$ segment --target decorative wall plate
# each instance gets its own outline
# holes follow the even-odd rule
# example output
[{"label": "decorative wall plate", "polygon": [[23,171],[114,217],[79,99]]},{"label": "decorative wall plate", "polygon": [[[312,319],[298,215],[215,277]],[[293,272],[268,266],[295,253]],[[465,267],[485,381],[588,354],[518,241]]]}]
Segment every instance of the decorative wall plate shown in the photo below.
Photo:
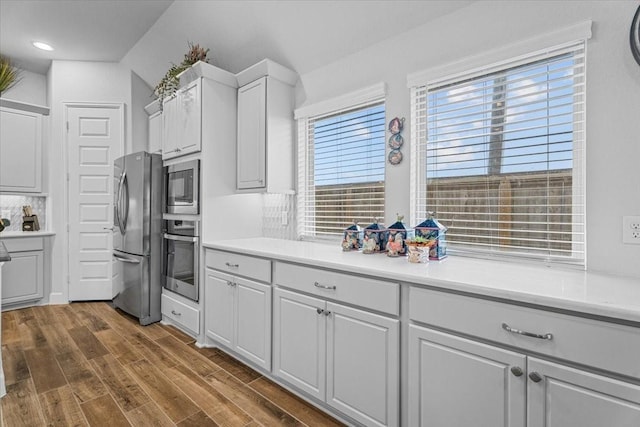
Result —
[{"label": "decorative wall plate", "polygon": [[640,5],[636,12],[632,21],[630,32],[630,45],[632,53],[637,63],[640,65]]},{"label": "decorative wall plate", "polygon": [[404,141],[403,137],[398,133],[393,135],[389,138],[388,143],[389,147],[393,149],[398,149],[403,145]]},{"label": "decorative wall plate", "polygon": [[393,165],[396,165],[402,162],[403,156],[399,149],[394,149],[389,152],[388,157],[388,162]]}]

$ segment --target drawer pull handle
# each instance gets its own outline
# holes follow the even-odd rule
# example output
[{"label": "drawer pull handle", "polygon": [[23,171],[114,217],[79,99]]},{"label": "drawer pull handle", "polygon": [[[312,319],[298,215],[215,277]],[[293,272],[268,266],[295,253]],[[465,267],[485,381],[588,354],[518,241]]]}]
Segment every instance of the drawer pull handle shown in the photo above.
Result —
[{"label": "drawer pull handle", "polygon": [[529,374],[529,378],[534,382],[537,383],[541,381],[542,380],[542,376],[536,372],[532,372]]},{"label": "drawer pull handle", "polygon": [[330,290],[336,290],[336,286],[334,285],[325,285],[321,284],[318,282],[314,282],[314,286],[318,288]]},{"label": "drawer pull handle", "polygon": [[324,313],[324,310],[319,308],[317,308],[317,312],[319,315]]},{"label": "drawer pull handle", "polygon": [[507,323],[502,323],[502,329],[503,329],[511,333],[513,333],[529,337],[546,340],[552,340],[554,336],[550,333],[542,334],[538,334],[524,331],[510,327]]},{"label": "drawer pull handle", "polygon": [[230,268],[238,268],[239,266],[239,264],[235,263],[236,264],[227,262],[226,261],[225,265]]},{"label": "drawer pull handle", "polygon": [[514,376],[518,377],[522,376],[524,372],[523,372],[522,368],[521,368],[517,366],[513,366],[510,370]]},{"label": "drawer pull handle", "polygon": [[171,310],[171,313],[176,316],[181,316],[181,313],[179,312],[174,311],[176,310]]}]

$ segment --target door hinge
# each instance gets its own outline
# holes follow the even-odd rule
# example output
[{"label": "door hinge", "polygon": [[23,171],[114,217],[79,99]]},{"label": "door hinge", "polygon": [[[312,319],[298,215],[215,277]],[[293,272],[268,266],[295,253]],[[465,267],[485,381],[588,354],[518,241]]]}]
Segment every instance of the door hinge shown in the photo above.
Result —
[{"label": "door hinge", "polygon": [[66,176],[68,183],[70,180],[70,173],[65,174],[68,176]]},{"label": "door hinge", "polygon": [[66,225],[67,231],[68,233],[70,230],[70,225],[68,224]]},{"label": "door hinge", "polygon": [[70,284],[70,276],[67,276],[67,284]]}]

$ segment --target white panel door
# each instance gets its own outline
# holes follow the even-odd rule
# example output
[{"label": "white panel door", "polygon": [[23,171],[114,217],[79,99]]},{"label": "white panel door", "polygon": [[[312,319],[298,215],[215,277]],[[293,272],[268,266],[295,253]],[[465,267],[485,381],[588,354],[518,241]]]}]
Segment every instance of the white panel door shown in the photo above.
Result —
[{"label": "white panel door", "polygon": [[[409,411],[409,425],[414,426],[448,427],[455,426],[496,427],[525,427],[526,375],[526,356],[496,347],[413,325],[409,325],[409,336],[408,384],[409,388],[408,407]],[[573,426],[578,424],[566,424],[565,427]]]},{"label": "white panel door", "polygon": [[237,173],[237,189],[243,189],[265,187],[266,168],[266,77],[244,86],[238,90],[238,102]]},{"label": "white panel door", "polygon": [[324,315],[325,301],[304,295],[277,288],[273,291],[274,304],[273,323],[274,368],[273,373],[277,376],[312,396],[321,400],[325,400],[326,352],[326,319]]},{"label": "white panel door", "polygon": [[271,294],[272,290],[271,286],[240,278],[236,278],[235,283],[236,298],[235,313],[235,350],[243,356],[269,371],[271,370]]},{"label": "white panel door", "polygon": [[113,232],[113,170],[114,160],[122,155],[124,140],[124,128],[123,107],[119,105],[78,106],[66,105],[67,120],[69,219],[69,300],[110,300],[114,297],[112,264]]},{"label": "white panel door", "polygon": [[327,328],[327,403],[358,421],[369,426],[399,426],[399,320],[327,302],[326,316],[328,321]]},{"label": "white panel door", "polygon": [[530,378],[528,382],[528,427],[564,427],[568,426],[591,427],[613,426],[618,427],[640,427],[640,386],[534,358],[529,358],[528,367]]},{"label": "white panel door", "polygon": [[206,335],[231,349],[233,346],[233,322],[235,301],[234,278],[223,273],[219,273],[206,268],[205,292],[205,325]]}]

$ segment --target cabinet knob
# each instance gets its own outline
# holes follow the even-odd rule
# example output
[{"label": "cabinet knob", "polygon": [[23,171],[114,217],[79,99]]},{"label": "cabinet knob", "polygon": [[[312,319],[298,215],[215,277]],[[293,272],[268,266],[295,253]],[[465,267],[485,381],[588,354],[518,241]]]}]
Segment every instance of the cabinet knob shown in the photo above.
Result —
[{"label": "cabinet knob", "polygon": [[523,372],[522,368],[521,368],[517,366],[513,366],[510,370],[514,376],[518,377],[522,376],[524,372]]},{"label": "cabinet knob", "polygon": [[325,310],[324,315],[328,317],[331,313],[330,311],[326,311]]},{"label": "cabinet knob", "polygon": [[542,376],[538,373],[534,371],[529,374],[529,378],[534,382],[537,383],[541,381],[542,380]]},{"label": "cabinet knob", "polygon": [[317,308],[317,312],[319,315],[324,313],[324,310],[319,308]]}]

